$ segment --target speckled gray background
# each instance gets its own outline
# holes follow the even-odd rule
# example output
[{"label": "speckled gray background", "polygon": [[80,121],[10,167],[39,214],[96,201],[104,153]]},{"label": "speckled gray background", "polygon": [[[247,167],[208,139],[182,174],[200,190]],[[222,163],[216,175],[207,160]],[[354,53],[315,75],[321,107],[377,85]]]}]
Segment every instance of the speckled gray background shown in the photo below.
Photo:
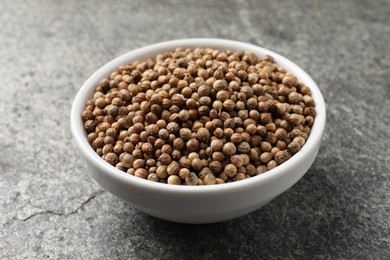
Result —
[{"label": "speckled gray background", "polygon": [[[281,1],[105,1],[37,1],[8,0],[0,2],[0,259],[233,259],[390,259],[390,2],[386,0],[372,1]],[[327,104],[328,119],[321,149],[315,162],[304,178],[288,191],[260,210],[241,218],[220,224],[195,226],[170,223],[147,216],[103,190],[87,175],[72,140],[69,127],[69,114],[72,100],[83,81],[99,67],[113,58],[135,48],[161,41],[188,37],[215,37],[239,40],[260,45],[278,52],[294,61],[307,71],[320,86]]]}]

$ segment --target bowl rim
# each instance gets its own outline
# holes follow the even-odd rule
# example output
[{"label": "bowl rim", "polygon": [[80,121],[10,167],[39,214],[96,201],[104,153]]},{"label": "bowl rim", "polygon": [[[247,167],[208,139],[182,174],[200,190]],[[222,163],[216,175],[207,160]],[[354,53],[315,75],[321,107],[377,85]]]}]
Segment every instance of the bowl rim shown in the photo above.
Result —
[{"label": "bowl rim", "polygon": [[[238,41],[214,38],[188,38],[161,42],[136,49],[119,56],[110,61],[102,66],[89,77],[80,88],[75,97],[72,105],[70,117],[71,130],[75,143],[87,160],[107,176],[140,188],[165,192],[205,193],[206,192],[224,192],[231,191],[235,189],[245,189],[268,183],[289,173],[289,169],[292,165],[303,163],[308,155],[314,152],[319,145],[325,127],[326,115],[325,103],[320,90],[317,85],[307,73],[297,65],[285,57],[275,52],[265,48],[248,43]],[[288,160],[282,164],[262,174],[246,179],[234,182],[217,185],[185,186],[187,185],[171,185],[155,182],[130,175],[118,169],[104,161],[92,148],[87,139],[80,114],[85,105],[86,97],[87,93],[91,91],[91,88],[95,88],[97,82],[121,65],[127,63],[137,60],[137,57],[148,56],[152,57],[161,52],[167,50],[176,48],[178,47],[207,47],[225,49],[251,51],[259,55],[267,54],[272,56],[275,62],[283,67],[290,72],[311,89],[312,95],[316,105],[316,117],[309,136],[304,146]]]}]

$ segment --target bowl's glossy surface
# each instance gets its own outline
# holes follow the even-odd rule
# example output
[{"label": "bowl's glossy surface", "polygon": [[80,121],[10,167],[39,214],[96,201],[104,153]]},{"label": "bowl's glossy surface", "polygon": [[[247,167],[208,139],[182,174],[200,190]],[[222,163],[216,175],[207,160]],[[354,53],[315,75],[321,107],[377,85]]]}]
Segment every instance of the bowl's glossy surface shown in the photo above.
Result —
[{"label": "bowl's glossy surface", "polygon": [[[117,58],[108,63],[98,70],[83,84],[74,101],[71,113],[71,129],[75,141],[85,159],[88,172],[100,185],[115,195],[127,201],[133,206],[146,213],[156,217],[172,221],[186,223],[210,223],[224,221],[244,215],[258,209],[295,184],[306,172],[312,164],[318,152],[322,135],[325,125],[325,104],[319,89],[312,79],[300,68],[292,62],[278,54],[263,48],[242,42],[218,39],[183,39],[155,44],[132,51]],[[290,159],[281,165],[261,175],[244,180],[220,185],[198,186],[179,186],[157,183],[132,176],[115,168],[107,163],[95,153],[88,142],[81,118],[81,114],[87,100],[92,97],[95,87],[102,78],[106,77],[119,66],[137,60],[152,58],[157,54],[167,50],[171,50],[178,47],[209,47],[223,49],[252,51],[258,55],[271,55],[277,63],[293,74],[312,90],[312,96],[315,101],[317,115],[310,135],[306,143],[301,150]]]}]

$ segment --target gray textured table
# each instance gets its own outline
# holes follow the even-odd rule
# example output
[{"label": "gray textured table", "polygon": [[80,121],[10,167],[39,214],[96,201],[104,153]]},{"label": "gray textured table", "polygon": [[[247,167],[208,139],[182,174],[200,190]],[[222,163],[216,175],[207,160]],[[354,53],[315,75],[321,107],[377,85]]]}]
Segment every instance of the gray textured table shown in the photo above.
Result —
[{"label": "gray textured table", "polygon": [[[29,1],[13,0],[0,3],[0,244],[0,259],[40,259],[44,258],[67,259],[218,259],[390,259],[390,1],[214,1],[209,3],[176,1],[48,1]],[[102,189],[87,175],[72,140],[69,127],[69,114],[72,100],[84,80],[105,62],[132,49],[160,41],[189,37],[217,37],[245,41],[272,49],[290,58],[307,71],[319,85],[327,103],[328,121],[318,158],[302,180],[271,203],[250,215],[224,223],[192,226],[167,222],[145,215]]]}]

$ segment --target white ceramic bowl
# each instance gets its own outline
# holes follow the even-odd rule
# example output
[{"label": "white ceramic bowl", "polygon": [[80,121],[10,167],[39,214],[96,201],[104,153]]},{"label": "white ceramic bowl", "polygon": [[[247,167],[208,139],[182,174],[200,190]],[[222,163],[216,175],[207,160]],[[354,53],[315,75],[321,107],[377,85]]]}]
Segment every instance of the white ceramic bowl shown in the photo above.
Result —
[{"label": "white ceramic bowl", "polygon": [[[319,89],[315,83],[304,71],[291,61],[280,55],[269,50],[249,44],[235,41],[218,39],[184,39],[159,43],[134,50],[111,61],[99,69],[83,84],[74,101],[71,113],[71,128],[74,139],[86,162],[86,167],[89,173],[98,183],[113,194],[126,201],[136,208],[146,213],[159,218],[176,222],[189,223],[207,223],[220,222],[242,216],[258,209],[295,184],[307,171],[312,164],[318,152],[321,138],[325,125],[326,114],[324,101]],[[312,96],[315,101],[317,115],[310,136],[302,149],[289,160],[264,174],[240,181],[220,185],[198,186],[179,186],[157,183],[132,176],[121,171],[110,165],[97,155],[88,142],[81,117],[81,113],[87,100],[92,97],[95,87],[102,78],[106,77],[120,65],[153,57],[159,53],[176,48],[177,47],[209,47],[223,49],[252,51],[258,55],[268,54],[272,56],[276,62],[295,75],[312,90]]]}]

